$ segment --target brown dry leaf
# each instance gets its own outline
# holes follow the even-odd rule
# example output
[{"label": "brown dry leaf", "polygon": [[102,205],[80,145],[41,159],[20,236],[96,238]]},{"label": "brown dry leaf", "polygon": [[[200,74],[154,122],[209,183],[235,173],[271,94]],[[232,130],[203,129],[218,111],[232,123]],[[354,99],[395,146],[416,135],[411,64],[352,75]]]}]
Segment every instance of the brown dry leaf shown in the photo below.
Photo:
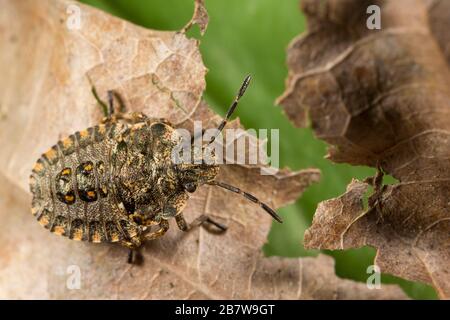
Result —
[{"label": "brown dry leaf", "polygon": [[[319,203],[312,226],[305,234],[305,246],[309,248],[342,249],[369,245],[378,248],[376,260],[382,271],[408,279],[432,284],[443,298],[450,297],[450,198],[450,53],[448,28],[450,24],[450,3],[446,1],[423,1],[417,0],[383,1],[330,0],[326,1],[302,1],[303,9],[308,19],[308,32],[292,42],[288,51],[289,76],[286,91],[279,100],[290,119],[298,126],[306,125],[308,117],[316,135],[331,145],[328,156],[332,161],[377,167],[399,180],[397,184],[377,187],[369,200],[369,208],[365,211],[362,200],[369,185],[377,185],[372,178],[364,182],[353,181],[341,197]],[[373,3],[381,7],[381,31],[366,29],[366,8]]]},{"label": "brown dry leaf", "polygon": [[[210,190],[201,190],[190,202],[186,211],[189,218],[195,216],[199,207],[227,220],[230,228],[225,235],[214,235],[202,229],[188,233],[182,233],[173,227],[164,238],[146,245],[143,252],[145,261],[140,267],[126,264],[126,249],[106,244],[95,245],[72,241],[49,233],[36,223],[28,213],[30,197],[19,188],[0,175],[0,211],[2,222],[0,237],[2,244],[0,251],[0,298],[57,299],[354,299],[402,299],[406,297],[399,287],[386,285],[380,290],[368,290],[365,284],[335,277],[333,258],[323,255],[313,258],[288,259],[275,257],[262,258],[260,248],[266,237],[271,222],[261,212],[237,200],[219,193],[209,197]],[[73,266],[80,268],[81,290],[69,290],[66,285],[74,271]],[[242,184],[239,175],[248,173],[230,168],[227,178],[247,187],[250,183]],[[239,210],[229,208],[237,205],[243,208]],[[227,207],[218,212],[218,205]]]},{"label": "brown dry leaf", "polygon": [[[228,225],[230,230],[219,236],[200,227],[188,233],[179,232],[174,225],[163,238],[149,243],[143,248],[144,262],[141,266],[126,264],[127,250],[116,245],[82,243],[56,236],[41,227],[29,213],[30,197],[28,193],[27,178],[33,163],[41,153],[62,136],[97,123],[102,115],[90,91],[88,76],[97,87],[100,95],[104,96],[107,89],[117,90],[125,100],[126,105],[154,117],[165,117],[177,125],[189,128],[194,120],[202,120],[204,127],[216,126],[218,119],[200,99],[205,86],[205,71],[196,40],[186,38],[183,33],[146,30],[79,3],[64,1],[16,1],[0,0],[0,69],[3,75],[0,81],[0,99],[2,114],[0,133],[2,152],[0,156],[0,216],[0,298],[77,298],[106,299],[117,298],[138,299],[263,298],[267,299],[286,298],[405,298],[403,293],[397,286],[386,286],[381,290],[371,291],[363,284],[337,278],[334,273],[332,259],[328,257],[298,259],[264,258],[260,252],[272,222],[270,217],[249,202],[218,188],[204,187],[193,194],[185,211],[188,221],[202,213],[211,214]],[[294,173],[284,169],[274,176],[261,176],[260,166],[225,165],[220,174],[221,179],[253,192],[276,208],[294,201],[305,188],[319,178],[319,170],[309,169]],[[70,4],[81,8],[81,29],[67,29],[66,10]],[[79,274],[80,290],[69,290],[72,277]]]},{"label": "brown dry leaf", "polygon": [[204,0],[195,0],[195,3],[194,14],[192,18],[188,24],[183,28],[183,32],[187,31],[191,28],[193,24],[197,24],[199,26],[201,35],[205,35],[204,34],[207,28],[209,20],[209,18],[205,5]]}]

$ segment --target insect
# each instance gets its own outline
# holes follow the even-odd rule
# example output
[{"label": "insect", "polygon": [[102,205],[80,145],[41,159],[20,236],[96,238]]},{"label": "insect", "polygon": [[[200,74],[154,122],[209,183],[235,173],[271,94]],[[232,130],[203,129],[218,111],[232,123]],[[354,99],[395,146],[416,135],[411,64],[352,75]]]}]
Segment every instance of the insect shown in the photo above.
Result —
[{"label": "insect", "polygon": [[[186,222],[182,212],[189,198],[189,194],[195,192],[198,187],[205,184],[220,187],[243,196],[247,199],[257,204],[280,223],[281,219],[275,211],[252,195],[238,188],[215,179],[220,167],[215,164],[173,163],[171,156],[175,144],[172,136],[175,130],[167,120],[150,118],[141,113],[114,112],[114,99],[121,101],[115,92],[108,90],[108,105],[99,99],[94,86],[92,91],[99,104],[103,107],[105,118],[96,126],[77,132],[58,142],[40,157],[35,164],[30,177],[30,189],[33,195],[31,211],[40,224],[55,234],[62,235],[74,240],[98,243],[105,242],[118,243],[130,249],[128,263],[133,261],[133,252],[145,242],[162,237],[169,228],[169,219],[175,218],[178,227],[183,231],[208,223],[223,231],[227,228],[206,215],[201,215],[190,223]],[[218,127],[217,133],[203,148],[213,142],[226,125],[249,84],[251,78],[247,75],[226,115]]]}]

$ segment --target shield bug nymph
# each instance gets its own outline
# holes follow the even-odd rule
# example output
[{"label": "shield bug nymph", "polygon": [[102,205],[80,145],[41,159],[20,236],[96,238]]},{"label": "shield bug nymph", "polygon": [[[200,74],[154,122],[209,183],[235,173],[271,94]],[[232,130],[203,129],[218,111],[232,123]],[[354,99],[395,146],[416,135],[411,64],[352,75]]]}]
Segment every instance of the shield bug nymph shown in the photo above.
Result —
[{"label": "shield bug nymph", "polygon": [[[175,146],[173,135],[175,130],[167,120],[150,118],[141,113],[115,112],[113,104],[114,98],[120,102],[120,96],[110,90],[108,94],[108,105],[99,99],[94,87],[92,92],[105,113],[105,118],[96,126],[77,132],[58,142],[40,157],[35,164],[30,177],[30,188],[33,195],[31,211],[41,225],[56,234],[66,236],[74,240],[95,242],[117,242],[131,249],[137,249],[146,241],[156,239],[164,235],[169,227],[168,220],[174,217],[179,228],[185,232],[206,222],[225,232],[226,227],[206,215],[201,215],[192,222],[188,224],[181,213],[189,198],[189,194],[195,192],[198,187],[205,184],[220,187],[241,195],[258,205],[280,223],[282,219],[267,205],[252,195],[235,187],[215,179],[219,169],[218,165],[202,163],[198,164],[191,163],[177,164],[172,162],[172,151]],[[225,117],[220,124],[216,135],[204,147],[210,145],[224,128],[249,84],[251,77],[247,76]]]}]

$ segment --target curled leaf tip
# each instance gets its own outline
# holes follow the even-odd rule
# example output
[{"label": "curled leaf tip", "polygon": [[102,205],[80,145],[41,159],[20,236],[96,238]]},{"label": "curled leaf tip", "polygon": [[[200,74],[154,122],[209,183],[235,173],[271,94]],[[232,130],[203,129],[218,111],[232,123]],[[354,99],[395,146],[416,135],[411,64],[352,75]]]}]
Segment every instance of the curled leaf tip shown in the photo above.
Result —
[{"label": "curled leaf tip", "polygon": [[195,0],[195,4],[193,16],[191,19],[182,30],[183,33],[185,33],[195,24],[199,26],[200,30],[200,34],[203,36],[206,31],[208,25],[209,19],[209,18],[205,5],[204,0]]}]

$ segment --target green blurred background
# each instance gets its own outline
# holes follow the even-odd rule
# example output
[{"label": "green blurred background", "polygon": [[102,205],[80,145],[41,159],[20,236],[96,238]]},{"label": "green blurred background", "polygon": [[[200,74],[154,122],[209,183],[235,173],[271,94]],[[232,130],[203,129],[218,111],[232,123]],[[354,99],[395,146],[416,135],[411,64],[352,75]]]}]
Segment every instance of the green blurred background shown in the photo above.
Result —
[{"label": "green blurred background", "polygon": [[[206,78],[207,84],[205,95],[206,100],[215,111],[224,115],[245,74],[251,74],[254,79],[236,114],[246,128],[276,128],[280,130],[280,164],[295,170],[312,167],[319,168],[322,173],[322,180],[308,189],[296,203],[279,210],[285,222],[281,224],[274,223],[264,250],[267,256],[274,255],[292,257],[317,255],[319,251],[303,249],[303,233],[309,227],[318,202],[341,195],[353,177],[361,179],[374,174],[374,169],[332,163],[324,159],[326,152],[326,145],[321,141],[315,139],[310,128],[302,129],[294,128],[274,102],[277,97],[282,94],[287,73],[286,60],[286,49],[290,41],[305,30],[305,19],[299,9],[299,0],[205,0],[210,19],[206,34],[200,38],[197,26],[188,34],[201,40],[200,48],[204,62],[209,71]],[[82,0],[82,2],[90,4],[142,26],[153,29],[166,30],[179,30],[188,22],[192,15],[194,6],[194,0]],[[368,276],[365,269],[374,262],[375,250],[369,247],[342,251],[323,251],[335,258],[337,276],[365,282]],[[382,283],[398,283],[410,297],[418,299],[436,299],[436,292],[429,286],[382,274]]]}]

